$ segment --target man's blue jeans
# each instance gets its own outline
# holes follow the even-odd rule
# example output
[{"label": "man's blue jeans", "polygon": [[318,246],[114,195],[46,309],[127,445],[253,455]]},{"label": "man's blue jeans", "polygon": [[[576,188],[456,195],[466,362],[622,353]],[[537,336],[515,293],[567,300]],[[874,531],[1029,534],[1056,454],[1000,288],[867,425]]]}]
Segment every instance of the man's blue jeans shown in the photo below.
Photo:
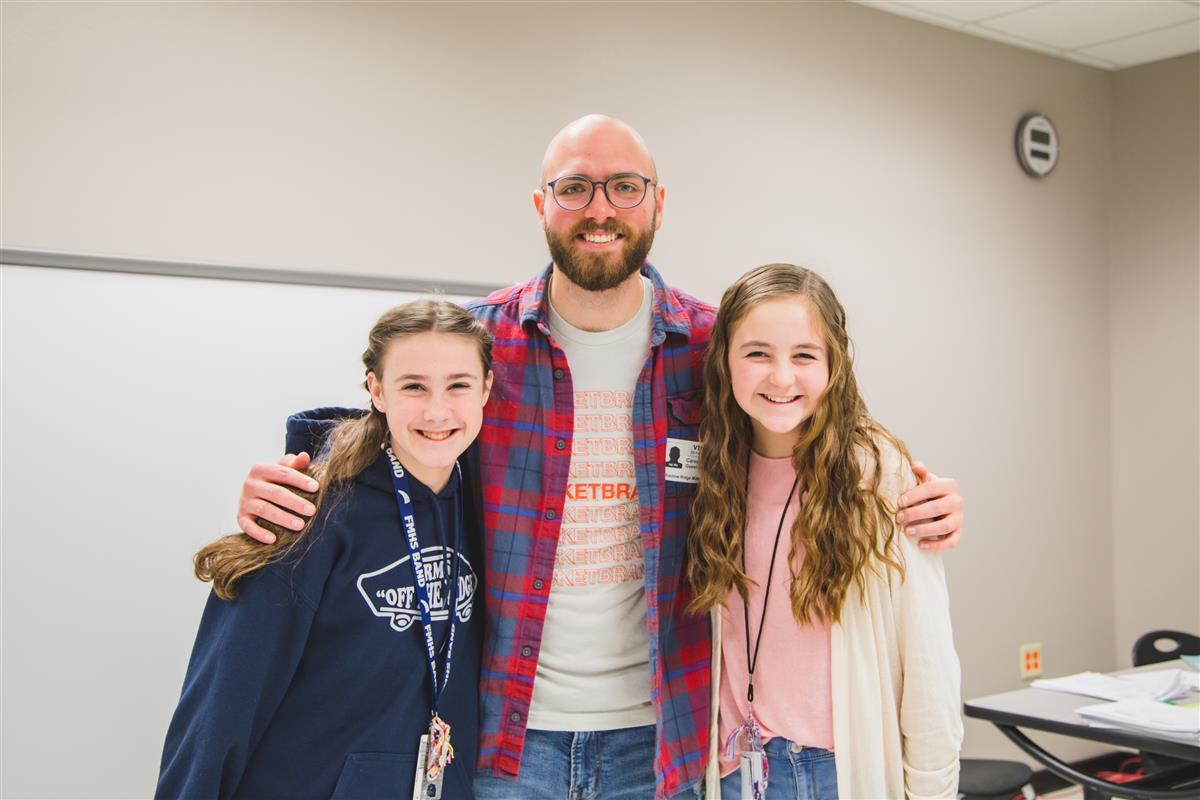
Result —
[{"label": "man's blue jeans", "polygon": [[655,725],[616,730],[573,732],[527,730],[518,780],[478,775],[473,786],[476,800],[652,800],[654,793]]}]

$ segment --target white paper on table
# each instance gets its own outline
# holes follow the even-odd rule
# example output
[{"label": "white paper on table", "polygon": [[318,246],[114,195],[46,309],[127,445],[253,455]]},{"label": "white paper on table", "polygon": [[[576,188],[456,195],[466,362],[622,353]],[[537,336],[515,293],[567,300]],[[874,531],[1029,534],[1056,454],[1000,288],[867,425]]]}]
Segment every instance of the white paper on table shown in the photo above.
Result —
[{"label": "white paper on table", "polygon": [[1150,700],[1140,699],[1097,704],[1077,709],[1077,713],[1089,720],[1094,720],[1105,726],[1113,726],[1131,731],[1164,736],[1200,746],[1200,708],[1185,706],[1177,706]]},{"label": "white paper on table", "polygon": [[1136,672],[1118,676],[1119,680],[1133,684],[1146,694],[1158,700],[1174,700],[1185,696],[1200,689],[1200,673],[1175,669],[1165,669],[1152,671]]},{"label": "white paper on table", "polygon": [[1137,686],[1120,680],[1114,676],[1095,672],[1084,672],[1059,678],[1034,680],[1031,685],[1034,688],[1076,694],[1110,700],[1134,699],[1144,694]]},{"label": "white paper on table", "polygon": [[1034,688],[1076,694],[1114,701],[1141,699],[1160,700],[1179,699],[1197,691],[1200,686],[1200,673],[1187,672],[1177,669],[1166,669],[1131,673],[1117,676],[1093,672],[1084,672],[1060,678],[1034,680],[1030,686]]}]

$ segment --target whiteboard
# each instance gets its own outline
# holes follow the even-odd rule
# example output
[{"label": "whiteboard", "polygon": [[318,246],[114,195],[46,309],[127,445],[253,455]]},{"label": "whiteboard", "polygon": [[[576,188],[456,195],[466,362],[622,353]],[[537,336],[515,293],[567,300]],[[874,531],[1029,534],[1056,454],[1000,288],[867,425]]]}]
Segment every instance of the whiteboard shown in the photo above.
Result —
[{"label": "whiteboard", "polygon": [[165,731],[174,708],[208,589],[191,575],[191,557],[201,545],[235,529],[234,515],[241,482],[252,463],[282,455],[285,416],[294,411],[326,404],[366,406],[361,357],[368,331],[382,311],[419,295],[386,291],[8,266],[0,266],[2,444],[0,525],[3,723],[0,771],[5,798],[134,798],[153,794]]}]

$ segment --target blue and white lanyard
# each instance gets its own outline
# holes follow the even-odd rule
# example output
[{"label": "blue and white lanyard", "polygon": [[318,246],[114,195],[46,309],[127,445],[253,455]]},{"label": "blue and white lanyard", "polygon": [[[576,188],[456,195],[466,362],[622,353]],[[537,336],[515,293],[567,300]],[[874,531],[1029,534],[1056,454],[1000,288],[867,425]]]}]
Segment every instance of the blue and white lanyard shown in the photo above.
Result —
[{"label": "blue and white lanyard", "polygon": [[[385,449],[391,465],[392,479],[415,580],[417,597],[433,688],[431,711],[433,717],[437,718],[440,698],[449,680],[455,639],[457,606],[459,598],[459,554],[461,550],[461,524],[454,524],[451,579],[453,587],[449,606],[449,627],[443,675],[439,683],[437,664],[437,649],[434,642],[431,609],[422,555],[417,533],[409,483],[404,469],[389,445]],[[456,467],[461,481],[461,467],[456,463]]]}]

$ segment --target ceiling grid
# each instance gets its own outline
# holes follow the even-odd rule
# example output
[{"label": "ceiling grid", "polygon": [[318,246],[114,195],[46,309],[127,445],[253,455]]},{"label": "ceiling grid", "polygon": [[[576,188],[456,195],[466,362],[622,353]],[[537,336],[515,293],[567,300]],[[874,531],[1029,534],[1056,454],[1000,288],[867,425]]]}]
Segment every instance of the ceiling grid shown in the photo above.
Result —
[{"label": "ceiling grid", "polygon": [[859,4],[981,37],[1107,70],[1117,70],[1200,50],[1200,0],[853,0]]}]

